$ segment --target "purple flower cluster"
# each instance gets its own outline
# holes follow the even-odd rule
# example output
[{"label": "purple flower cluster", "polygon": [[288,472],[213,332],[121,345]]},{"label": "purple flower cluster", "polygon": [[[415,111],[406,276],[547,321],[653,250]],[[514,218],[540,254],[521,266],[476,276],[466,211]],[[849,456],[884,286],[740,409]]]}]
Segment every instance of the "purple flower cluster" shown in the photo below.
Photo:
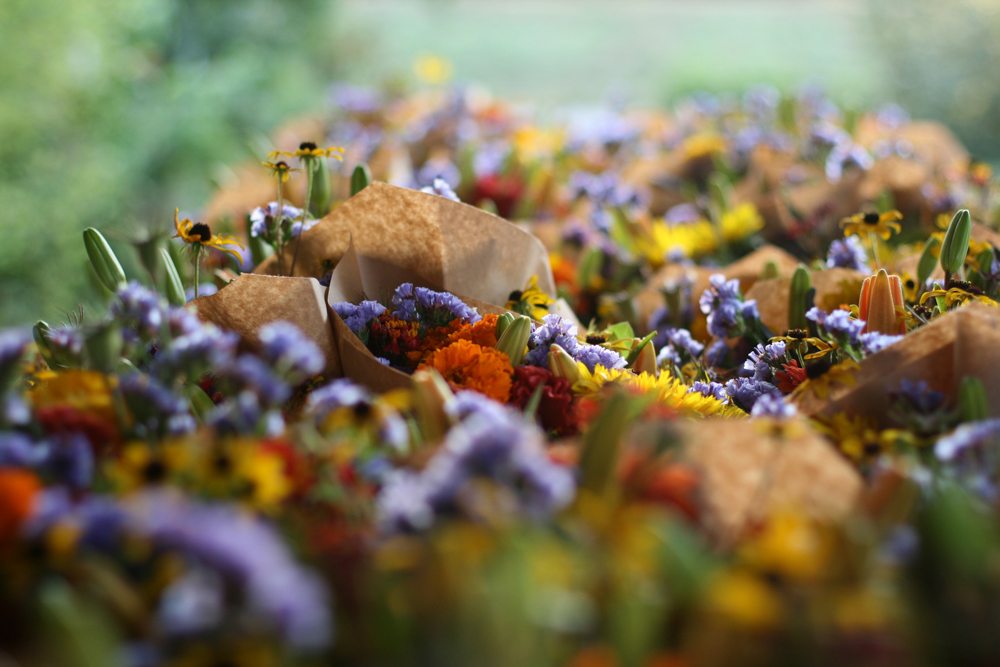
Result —
[{"label": "purple flower cluster", "polygon": [[362,336],[371,322],[383,314],[386,310],[385,306],[373,300],[366,300],[356,305],[348,302],[339,302],[333,305],[333,309],[355,335]]},{"label": "purple flower cluster", "polygon": [[442,178],[435,178],[430,185],[421,188],[421,192],[436,195],[455,202],[460,202],[460,199],[448,182]]},{"label": "purple flower cluster", "polygon": [[162,302],[158,294],[135,282],[130,282],[116,293],[116,300],[111,307],[111,314],[120,326],[124,337],[131,342],[154,339],[158,335],[164,320],[165,303]]},{"label": "purple flower cluster", "polygon": [[[347,379],[337,379],[311,392],[306,402],[306,413],[316,424],[320,424],[333,412],[340,409],[348,409],[358,416],[366,416],[374,413],[373,408],[375,398],[368,389],[362,387]],[[394,450],[401,450],[406,447],[409,437],[409,431],[402,417],[394,412],[380,415],[378,438],[380,443]]]},{"label": "purple flower cluster", "polygon": [[955,460],[985,444],[996,442],[1000,436],[1000,417],[961,425],[951,433],[939,439],[935,445],[935,454],[940,460],[948,462]]},{"label": "purple flower cluster", "polygon": [[[281,232],[276,227],[279,209],[277,202],[273,201],[263,207],[257,207],[249,214],[250,226],[250,236],[260,238],[273,243]],[[290,221],[288,232],[290,238],[295,238],[303,231],[307,231],[317,224],[319,220],[307,219],[304,224],[301,219],[304,210],[285,203],[281,209],[281,218]]]},{"label": "purple flower cluster", "polygon": [[763,393],[756,400],[751,411],[751,417],[762,417],[783,420],[792,418],[798,413],[797,408],[792,404],[788,402],[779,394],[767,393]]},{"label": "purple flower cluster", "polygon": [[710,287],[705,290],[699,300],[700,311],[707,316],[708,332],[716,338],[727,338],[739,335],[748,321],[760,319],[755,300],[744,301],[740,291],[738,279],[727,280],[722,274],[715,274],[710,277]]},{"label": "purple flower cluster", "polygon": [[853,346],[857,346],[861,343],[859,338],[865,326],[865,322],[851,317],[847,311],[838,309],[828,313],[814,306],[806,314],[806,318],[815,323],[842,344]]},{"label": "purple flower cluster", "polygon": [[728,381],[726,385],[726,390],[733,403],[747,412],[751,412],[754,406],[761,396],[766,395],[781,396],[780,389],[768,382],[751,378],[738,377]]},{"label": "purple flower cluster", "polygon": [[399,471],[390,474],[377,500],[378,520],[385,531],[415,531],[428,528],[438,516],[459,514],[471,518],[484,518],[497,512],[542,519],[563,507],[572,499],[575,489],[572,472],[552,462],[546,456],[542,434],[535,426],[523,420],[519,413],[495,404],[486,408],[478,398],[458,409],[465,416],[449,433],[442,447],[424,470],[418,473]]},{"label": "purple flower cluster", "polygon": [[591,372],[599,365],[609,369],[624,368],[627,364],[625,358],[613,350],[599,346],[582,342],[577,338],[577,327],[557,314],[548,314],[543,319],[543,324],[535,328],[529,338],[529,351],[523,360],[525,364],[548,368],[548,354],[551,345],[556,344],[565,350],[571,357],[585,365]]},{"label": "purple flower cluster", "polygon": [[0,467],[14,467],[31,469],[46,478],[48,484],[59,486],[64,486],[75,491],[80,491],[88,488],[92,479],[95,465],[92,447],[88,439],[80,434],[70,433],[56,434],[43,440],[36,441],[27,435],[14,431],[0,432]]},{"label": "purple flower cluster", "polygon": [[439,292],[423,287],[417,287],[410,283],[403,283],[394,292],[391,302],[394,309],[392,313],[393,317],[411,322],[418,321],[428,326],[438,326],[446,324],[457,318],[465,323],[475,323],[481,318],[478,312],[453,294],[446,292]]},{"label": "purple flower cluster", "polygon": [[119,389],[134,421],[132,427],[135,436],[147,438],[156,438],[168,435],[179,435],[193,431],[197,425],[190,414],[187,401],[163,385],[154,377],[138,373],[133,373],[119,377]]},{"label": "purple flower cluster", "polygon": [[772,381],[775,368],[779,368],[786,360],[786,350],[787,346],[784,341],[776,341],[768,344],[758,344],[748,355],[748,359],[743,363],[742,375],[751,377],[756,380]]},{"label": "purple flower cluster", "polygon": [[258,335],[262,346],[261,354],[264,360],[268,362],[292,385],[297,385],[321,372],[325,365],[325,359],[317,345],[303,334],[299,328],[289,322],[277,321],[262,327]]},{"label": "purple flower cluster", "polygon": [[902,340],[903,335],[896,335],[884,334],[877,332],[862,333],[858,338],[863,354],[868,355],[874,354],[885,349]]},{"label": "purple flower cluster", "polygon": [[714,381],[706,382],[698,380],[694,382],[689,389],[689,393],[698,393],[709,397],[713,397],[724,403],[729,403],[729,397],[725,385]]},{"label": "purple flower cluster", "polygon": [[845,268],[865,272],[870,270],[867,254],[860,239],[856,236],[848,236],[848,237],[832,241],[829,247],[826,262],[827,267],[834,268]]}]

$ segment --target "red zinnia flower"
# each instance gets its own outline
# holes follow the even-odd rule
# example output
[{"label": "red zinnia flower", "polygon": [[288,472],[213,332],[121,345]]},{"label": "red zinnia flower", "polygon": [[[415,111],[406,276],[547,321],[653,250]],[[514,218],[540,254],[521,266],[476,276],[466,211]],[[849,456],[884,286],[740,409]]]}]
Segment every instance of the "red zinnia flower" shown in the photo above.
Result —
[{"label": "red zinnia flower", "polygon": [[573,396],[570,383],[566,378],[556,377],[547,369],[534,366],[519,366],[514,369],[514,383],[511,390],[510,403],[523,410],[539,386],[543,385],[541,396],[536,415],[544,429],[562,436],[575,433],[578,429]]}]

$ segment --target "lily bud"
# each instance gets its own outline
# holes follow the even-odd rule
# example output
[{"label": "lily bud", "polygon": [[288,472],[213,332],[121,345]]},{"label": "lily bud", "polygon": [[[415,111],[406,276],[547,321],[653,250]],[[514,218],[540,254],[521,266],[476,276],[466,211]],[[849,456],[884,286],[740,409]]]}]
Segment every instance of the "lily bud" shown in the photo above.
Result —
[{"label": "lily bud", "polygon": [[498,340],[502,337],[506,330],[514,321],[517,316],[515,313],[508,311],[498,317],[495,335]]},{"label": "lily bud", "polygon": [[876,275],[867,277],[863,284],[859,301],[859,317],[866,322],[864,333],[875,332],[891,335],[905,334],[905,320],[901,279],[898,275],[890,275],[882,268]]},{"label": "lily bud", "polygon": [[449,412],[448,407],[454,400],[454,395],[447,383],[437,371],[430,369],[417,370],[413,375],[413,404],[416,414],[418,424],[426,442],[436,442],[441,440],[447,432],[450,424]]},{"label": "lily bud", "polygon": [[637,373],[647,373],[655,377],[658,373],[658,369],[656,359],[656,350],[651,340],[644,340],[636,339],[636,345],[641,345],[637,355],[630,363],[630,368]]},{"label": "lily bud", "polygon": [[115,292],[127,284],[127,278],[119,261],[104,236],[96,229],[88,226],[83,233],[84,244],[90,261],[100,282],[111,292]]},{"label": "lily bud", "polygon": [[531,334],[531,320],[525,316],[516,316],[513,320],[505,329],[497,342],[496,349],[507,355],[512,365],[519,365],[526,352],[527,344]]},{"label": "lily bud", "polygon": [[331,199],[331,191],[329,170],[325,159],[313,160],[312,169],[308,175],[312,180],[309,205],[309,212],[316,218],[322,218],[329,212]]},{"label": "lily bud", "polygon": [[580,372],[576,360],[567,353],[566,350],[557,344],[552,344],[549,349],[548,360],[549,369],[555,377],[561,377],[567,379],[572,386],[581,379]]},{"label": "lily bud", "polygon": [[812,307],[812,300],[809,294],[811,286],[810,274],[807,268],[800,264],[796,269],[792,276],[789,295],[789,306],[788,329],[807,329],[808,322],[805,316],[806,312]]},{"label": "lily bud", "polygon": [[352,173],[350,185],[351,187],[350,191],[352,196],[356,195],[369,185],[371,181],[371,174],[367,165],[362,163],[356,166]]},{"label": "lily bud", "polygon": [[940,263],[947,276],[957,273],[961,270],[968,252],[972,226],[970,212],[966,209],[961,209],[953,217],[946,232],[942,245],[940,257]]}]

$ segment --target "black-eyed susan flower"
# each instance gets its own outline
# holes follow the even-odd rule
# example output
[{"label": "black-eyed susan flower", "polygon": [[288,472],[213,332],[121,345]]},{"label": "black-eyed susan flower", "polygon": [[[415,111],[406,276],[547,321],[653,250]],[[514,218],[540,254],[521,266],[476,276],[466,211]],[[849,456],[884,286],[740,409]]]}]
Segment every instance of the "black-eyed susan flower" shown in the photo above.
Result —
[{"label": "black-eyed susan flower", "polygon": [[331,158],[342,162],[345,148],[338,146],[319,147],[316,143],[309,141],[301,143],[296,151],[284,151],[278,150],[272,151],[268,154],[269,160],[274,160],[279,157],[283,156],[288,157],[296,157],[302,160],[306,161],[323,158]]},{"label": "black-eyed susan flower", "polygon": [[[282,160],[276,161],[263,161],[261,164],[270,170],[280,184],[288,181],[292,172],[300,170],[291,167],[288,163]],[[276,154],[272,153],[273,157]]]},{"label": "black-eyed susan flower", "polygon": [[174,223],[176,232],[175,236],[198,250],[202,247],[212,248],[231,255],[239,262],[242,262],[241,247],[235,237],[213,233],[208,224],[201,222],[194,222],[187,218],[179,219],[179,209],[175,209]]},{"label": "black-eyed susan flower", "polygon": [[939,287],[925,292],[920,299],[921,306],[931,299],[943,299],[947,311],[955,307],[960,306],[972,301],[977,301],[996,308],[998,303],[986,295],[978,288],[969,283],[954,281],[949,288],[945,289]]},{"label": "black-eyed susan flower", "polygon": [[874,212],[858,213],[843,219],[840,224],[845,236],[855,235],[860,236],[872,234],[884,240],[890,239],[892,235],[899,233],[901,229],[899,222],[903,217],[899,211],[892,210],[881,214]]},{"label": "black-eyed susan flower", "polygon": [[512,311],[529,316],[536,320],[542,320],[549,312],[553,299],[538,287],[538,278],[534,274],[530,279],[527,286],[524,290],[516,290],[510,293],[506,308]]}]

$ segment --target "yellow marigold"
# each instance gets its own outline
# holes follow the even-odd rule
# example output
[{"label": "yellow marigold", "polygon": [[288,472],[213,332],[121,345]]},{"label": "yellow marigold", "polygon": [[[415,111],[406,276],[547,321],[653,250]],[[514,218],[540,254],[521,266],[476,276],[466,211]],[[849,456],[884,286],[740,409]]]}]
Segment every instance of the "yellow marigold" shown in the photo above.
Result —
[{"label": "yellow marigold", "polygon": [[648,373],[635,373],[628,369],[608,369],[598,364],[592,373],[584,364],[577,362],[580,378],[573,386],[574,392],[584,394],[594,393],[607,384],[616,384],[647,395],[652,394],[657,404],[673,409],[686,416],[746,417],[746,413],[738,408],[724,403],[712,396],[706,396],[698,392],[690,392],[690,387],[668,373],[660,373],[658,377]]},{"label": "yellow marigold", "polygon": [[478,321],[472,324],[466,324],[449,336],[448,342],[452,343],[459,340],[466,340],[481,346],[492,348],[496,346],[497,342],[496,332],[498,316],[495,314],[487,314]]},{"label": "yellow marigold", "polygon": [[95,371],[79,370],[68,370],[45,376],[28,394],[34,409],[58,406],[66,406],[111,421],[115,420],[115,415],[111,392],[115,382],[114,378]]},{"label": "yellow marigold", "polygon": [[458,340],[445,347],[437,350],[428,355],[420,367],[436,369],[454,390],[467,389],[474,390],[502,403],[508,400],[512,382],[513,369],[506,355],[495,349],[481,346],[466,340]]}]

